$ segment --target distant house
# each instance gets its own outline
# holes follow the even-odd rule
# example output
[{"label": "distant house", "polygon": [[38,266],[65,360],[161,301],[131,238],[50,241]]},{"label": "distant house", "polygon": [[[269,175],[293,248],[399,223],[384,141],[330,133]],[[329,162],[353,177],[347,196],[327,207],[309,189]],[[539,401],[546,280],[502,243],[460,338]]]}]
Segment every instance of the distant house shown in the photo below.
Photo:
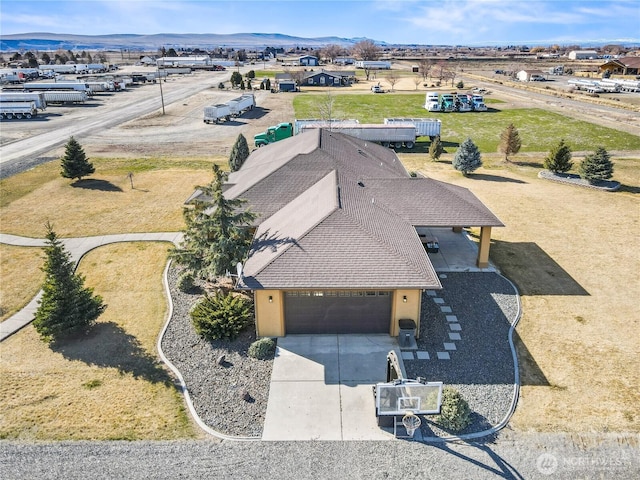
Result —
[{"label": "distant house", "polygon": [[154,56],[149,56],[145,55],[140,57],[139,63],[143,65],[151,65],[155,66],[156,64],[156,57]]},{"label": "distant house", "polygon": [[524,82],[538,81],[542,81],[546,80],[545,73],[540,70],[520,70],[516,75],[519,81]]},{"label": "distant house", "polygon": [[568,58],[572,60],[590,59],[594,59],[598,57],[598,52],[594,50],[579,50],[577,51],[575,50],[568,53]]},{"label": "distant house", "polygon": [[308,55],[304,55],[306,56],[301,56],[298,61],[299,65],[302,66],[318,66],[319,64],[318,58],[314,56]]},{"label": "distant house", "polygon": [[603,73],[607,70],[610,74],[623,75],[638,75],[640,71],[640,57],[624,57],[622,58],[614,59],[610,60],[604,64],[599,66],[599,72]]},{"label": "distant house", "polygon": [[355,77],[355,72],[350,72],[346,71],[340,72],[335,72],[322,70],[318,72],[306,72],[302,82],[303,85],[312,86],[331,86],[335,87],[340,86],[346,86],[350,85]]},{"label": "distant house", "polygon": [[305,86],[325,86],[338,87],[351,85],[355,78],[355,71],[329,71],[321,70],[319,71],[296,72],[302,74],[294,79],[290,73],[276,74],[275,81],[280,91],[291,91],[295,89],[296,83],[296,79],[299,83],[296,87]]}]

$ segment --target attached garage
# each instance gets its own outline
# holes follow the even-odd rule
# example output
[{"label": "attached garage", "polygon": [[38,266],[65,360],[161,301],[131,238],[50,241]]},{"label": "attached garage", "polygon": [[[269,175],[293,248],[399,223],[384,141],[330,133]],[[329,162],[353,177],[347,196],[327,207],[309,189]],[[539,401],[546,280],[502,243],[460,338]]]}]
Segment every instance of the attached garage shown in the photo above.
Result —
[{"label": "attached garage", "polygon": [[286,291],[284,297],[284,306],[285,326],[287,334],[338,334],[361,333],[389,333],[392,305],[392,291],[365,291],[331,290],[329,291]]}]

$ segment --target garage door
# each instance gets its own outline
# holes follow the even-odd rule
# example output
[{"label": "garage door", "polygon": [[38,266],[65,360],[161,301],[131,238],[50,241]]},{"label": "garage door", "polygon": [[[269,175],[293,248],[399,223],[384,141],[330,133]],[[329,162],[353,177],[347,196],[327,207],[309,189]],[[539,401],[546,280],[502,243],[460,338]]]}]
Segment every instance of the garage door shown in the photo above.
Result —
[{"label": "garage door", "polygon": [[291,291],[285,293],[285,325],[287,334],[310,334],[389,333],[390,327],[392,291]]}]

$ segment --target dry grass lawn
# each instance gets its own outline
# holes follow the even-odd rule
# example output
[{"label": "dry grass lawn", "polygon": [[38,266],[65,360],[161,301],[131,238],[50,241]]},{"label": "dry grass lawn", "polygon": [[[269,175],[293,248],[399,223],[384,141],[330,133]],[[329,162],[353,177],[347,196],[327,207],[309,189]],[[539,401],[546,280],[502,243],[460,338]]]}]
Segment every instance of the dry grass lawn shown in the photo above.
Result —
[{"label": "dry grass lawn", "polygon": [[434,163],[424,157],[402,156],[408,169],[419,170],[433,178],[469,188],[505,223],[506,227],[493,229],[492,236],[491,258],[518,287],[522,296],[523,315],[517,328],[517,344],[522,384],[521,395],[511,427],[523,431],[603,432],[607,431],[640,432],[639,404],[640,366],[638,360],[640,349],[638,302],[640,292],[640,159],[613,159],[616,167],[614,178],[624,184],[620,192],[610,193],[559,184],[536,178],[542,158],[528,158],[525,164],[515,165],[489,159],[488,166],[465,178],[444,161]]},{"label": "dry grass lawn", "polygon": [[[92,177],[76,183],[59,176],[59,162],[52,162],[38,167],[31,171],[3,180],[0,184],[2,195],[0,210],[3,233],[41,238],[45,232],[44,224],[50,221],[59,237],[73,237],[132,232],[177,231],[183,229],[182,204],[193,191],[195,186],[209,183],[213,179],[209,168],[200,168],[172,166],[162,169],[139,168],[133,160],[113,168],[114,160],[110,159],[91,159],[97,171]],[[128,175],[129,170],[133,171],[133,190]]]},{"label": "dry grass lawn", "polygon": [[37,293],[45,276],[40,268],[43,263],[43,251],[39,248],[18,247],[0,244],[0,300],[0,321],[4,320],[16,312],[30,301]]},{"label": "dry grass lawn", "polygon": [[80,264],[79,271],[86,276],[86,284],[102,295],[108,307],[88,337],[68,341],[51,348],[42,342],[31,325],[0,344],[0,400],[3,410],[0,420],[0,438],[31,440],[173,439],[197,436],[185,409],[183,399],[170,376],[157,357],[155,342],[165,319],[166,305],[161,278],[166,263],[168,243],[127,243],[102,247],[87,254]]}]

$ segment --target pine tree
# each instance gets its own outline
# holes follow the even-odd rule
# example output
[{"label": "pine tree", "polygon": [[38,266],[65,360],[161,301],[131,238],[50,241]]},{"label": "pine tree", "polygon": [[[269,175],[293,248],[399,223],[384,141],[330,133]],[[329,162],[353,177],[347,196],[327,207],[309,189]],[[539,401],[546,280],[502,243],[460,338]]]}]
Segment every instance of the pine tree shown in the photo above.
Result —
[{"label": "pine tree", "polygon": [[232,172],[239,170],[246,160],[250,154],[249,148],[246,139],[243,134],[239,134],[233,146],[230,154],[229,163],[229,167]]},{"label": "pine tree", "polygon": [[199,278],[212,280],[233,269],[238,262],[242,262],[247,256],[252,238],[249,227],[255,218],[254,214],[241,208],[244,203],[242,199],[226,199],[223,194],[222,185],[226,177],[218,165],[213,165],[214,178],[208,186],[200,188],[206,196],[212,199],[211,202],[198,201],[192,209],[186,208],[184,212],[186,226],[182,246],[171,250],[171,257]]},{"label": "pine tree", "polygon": [[544,161],[543,165],[545,169],[550,170],[555,173],[563,173],[568,171],[572,168],[573,164],[571,160],[572,155],[570,147],[561,139],[558,145],[554,146]]},{"label": "pine tree", "polygon": [[62,171],[61,173],[62,177],[81,180],[85,176],[89,175],[95,172],[93,165],[88,160],[82,147],[72,136],[65,146],[65,154],[61,160]]},{"label": "pine tree", "polygon": [[518,153],[521,147],[522,143],[517,128],[511,123],[502,133],[500,139],[500,143],[498,147],[499,152],[505,154],[505,161],[509,161],[509,155]]},{"label": "pine tree", "polygon": [[610,179],[613,175],[614,166],[610,159],[610,156],[604,147],[598,147],[593,154],[586,155],[579,168],[580,176],[592,184],[596,183],[600,181]]},{"label": "pine tree", "polygon": [[437,161],[440,157],[443,152],[444,154],[444,149],[439,135],[434,138],[431,142],[429,149],[429,155],[433,161]]},{"label": "pine tree", "polygon": [[465,176],[474,171],[482,165],[481,155],[479,149],[471,139],[472,138],[467,138],[460,146],[455,155],[452,163],[454,168],[462,172]]},{"label": "pine tree", "polygon": [[47,245],[44,250],[46,255],[44,265],[42,269],[45,273],[45,278],[42,288],[43,292],[33,323],[36,330],[44,341],[49,342],[55,341],[70,334],[85,332],[103,312],[106,307],[103,303],[101,296],[93,295],[93,289],[84,287],[84,278],[80,275],[74,273],[74,266],[69,254],[53,230],[50,224],[47,224]]}]

